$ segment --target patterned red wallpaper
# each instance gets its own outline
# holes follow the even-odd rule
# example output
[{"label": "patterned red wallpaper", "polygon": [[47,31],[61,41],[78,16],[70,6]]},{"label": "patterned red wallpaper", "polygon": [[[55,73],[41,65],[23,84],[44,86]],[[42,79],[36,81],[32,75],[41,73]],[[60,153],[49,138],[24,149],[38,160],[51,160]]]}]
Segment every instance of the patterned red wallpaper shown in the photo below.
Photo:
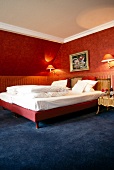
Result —
[{"label": "patterned red wallpaper", "polygon": [[0,31],[0,75],[5,75],[20,76],[25,75],[23,76],[30,75],[44,75],[48,73],[46,70],[47,65],[53,62],[54,58],[55,58],[58,51],[61,45],[60,43],[53,42],[36,38],[26,36],[13,33],[4,31]]},{"label": "patterned red wallpaper", "polygon": [[[109,69],[107,63],[102,63],[101,61],[103,57],[106,53],[110,53],[110,54],[114,55],[114,29],[113,27],[87,36],[77,39],[73,41],[63,44],[60,49],[55,61],[55,66],[57,63],[58,67],[56,68],[64,70],[63,71],[67,77],[70,77],[84,75],[89,75],[104,76],[109,76],[112,74],[114,74],[114,67],[113,67]],[[91,68],[87,71],[80,71],[70,72],[70,68],[69,55],[71,54],[75,54],[75,53],[84,51],[87,50],[88,50],[89,54],[89,68]],[[59,63],[61,64],[58,64]]]},{"label": "patterned red wallpaper", "polygon": [[[5,31],[0,31],[0,75],[20,76],[41,75],[50,75],[54,76],[58,78],[58,76],[69,77],[84,75],[108,76],[114,75],[114,67],[113,67],[109,69],[107,63],[102,63],[101,61],[104,55],[107,53],[114,55],[114,28],[111,28],[104,30],[72,41],[67,43],[62,44],[45,40],[40,39],[26,36],[13,33]],[[70,72],[69,54],[73,54],[79,52],[86,51],[84,50],[88,50],[89,54],[89,68],[91,68],[87,71],[80,71]],[[58,69],[55,70],[56,74],[49,74],[49,71],[45,71],[48,64],[53,64],[53,66]]]}]

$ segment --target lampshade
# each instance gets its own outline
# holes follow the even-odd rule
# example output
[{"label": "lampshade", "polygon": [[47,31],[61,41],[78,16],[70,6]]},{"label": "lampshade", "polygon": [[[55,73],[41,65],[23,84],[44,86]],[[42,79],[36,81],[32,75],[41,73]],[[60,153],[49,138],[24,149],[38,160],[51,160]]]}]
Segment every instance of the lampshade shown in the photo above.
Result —
[{"label": "lampshade", "polygon": [[108,62],[114,60],[114,57],[110,54],[105,54],[101,62]]},{"label": "lampshade", "polygon": [[52,66],[54,65],[47,65],[49,66],[45,69],[49,69],[51,73],[52,68],[53,69],[56,69]]}]

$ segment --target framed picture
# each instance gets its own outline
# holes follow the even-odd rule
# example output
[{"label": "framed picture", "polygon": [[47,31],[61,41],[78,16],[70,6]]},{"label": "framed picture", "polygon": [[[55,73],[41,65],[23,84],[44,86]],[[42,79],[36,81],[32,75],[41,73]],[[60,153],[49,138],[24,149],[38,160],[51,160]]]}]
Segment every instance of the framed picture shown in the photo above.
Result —
[{"label": "framed picture", "polygon": [[88,51],[83,51],[78,53],[72,54],[70,56],[70,72],[79,71],[89,70],[89,62],[88,55]]}]

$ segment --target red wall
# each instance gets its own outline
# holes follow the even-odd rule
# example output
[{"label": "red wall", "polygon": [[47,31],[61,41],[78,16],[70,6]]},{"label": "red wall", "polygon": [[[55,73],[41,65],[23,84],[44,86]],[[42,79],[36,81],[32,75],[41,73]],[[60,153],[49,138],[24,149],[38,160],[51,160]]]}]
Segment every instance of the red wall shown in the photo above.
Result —
[{"label": "red wall", "polygon": [[[75,40],[67,43],[62,44],[45,40],[40,39],[26,36],[8,32],[4,31],[0,31],[0,75],[18,76],[37,75],[46,75],[50,72],[45,70],[48,64],[53,64],[54,67],[63,71],[54,70],[56,71],[55,77],[59,75],[63,75],[65,77],[70,77],[82,75],[87,75],[106,76],[114,74],[114,67],[113,67],[109,69],[107,63],[102,63],[101,61],[104,55],[107,53],[114,55],[114,28],[110,28],[103,31],[98,32]],[[88,50],[89,54],[89,65],[90,69],[87,71],[81,71],[71,72],[70,74],[70,70],[69,55],[72,54],[83,51],[86,51],[84,50]],[[51,62],[49,62],[45,61],[47,60]]]},{"label": "red wall", "polygon": [[[55,65],[57,62],[58,66],[58,70],[59,69],[62,69],[66,75],[70,77],[82,75],[88,75],[92,74],[98,76],[109,76],[112,74],[114,74],[114,67],[113,67],[109,69],[107,63],[102,63],[101,61],[103,57],[106,53],[110,53],[110,54],[114,55],[114,28],[110,28],[105,30],[86,36],[82,38],[77,39],[73,41],[63,44],[60,49],[57,58],[56,56]],[[89,54],[89,68],[91,68],[87,71],[79,71],[71,72],[70,74],[70,68],[69,55],[71,54],[75,54],[75,53],[84,51],[87,50],[88,50]],[[59,67],[60,65],[60,68]]]},{"label": "red wall", "polygon": [[[0,75],[20,76],[33,75],[44,75],[48,73],[48,71],[46,71],[46,68],[49,63],[52,63],[61,45],[60,43],[53,42],[40,39],[26,36],[13,33],[4,31],[0,31]],[[48,62],[46,61],[47,59],[48,61]]]}]

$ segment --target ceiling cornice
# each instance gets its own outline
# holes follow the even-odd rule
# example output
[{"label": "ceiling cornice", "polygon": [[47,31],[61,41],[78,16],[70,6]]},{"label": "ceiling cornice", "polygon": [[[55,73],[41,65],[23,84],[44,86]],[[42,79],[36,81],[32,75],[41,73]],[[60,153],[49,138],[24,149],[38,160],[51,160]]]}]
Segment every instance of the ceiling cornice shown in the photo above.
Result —
[{"label": "ceiling cornice", "polygon": [[20,27],[8,24],[1,22],[0,23],[0,30],[8,31],[13,33],[17,33],[22,35],[26,35],[31,37],[40,38],[42,39],[51,41],[56,42],[63,43],[64,41],[64,39],[62,38],[50,35],[35,31],[34,31]]},{"label": "ceiling cornice", "polygon": [[67,38],[64,39],[64,43],[69,42],[82,37],[95,33],[109,28],[114,27],[114,20],[105,24],[103,24],[101,25],[88,30],[80,33],[78,34],[76,34]]},{"label": "ceiling cornice", "polygon": [[0,23],[0,30],[8,31],[11,32],[20,34],[29,36],[37,38],[39,38],[55,42],[62,43],[66,43],[82,37],[98,32],[109,28],[114,27],[114,20],[112,21],[107,23],[96,27],[92,29],[90,29],[86,31],[74,35],[64,39],[62,38],[50,35],[35,31],[34,31],[20,27],[15,26],[1,22]]}]

